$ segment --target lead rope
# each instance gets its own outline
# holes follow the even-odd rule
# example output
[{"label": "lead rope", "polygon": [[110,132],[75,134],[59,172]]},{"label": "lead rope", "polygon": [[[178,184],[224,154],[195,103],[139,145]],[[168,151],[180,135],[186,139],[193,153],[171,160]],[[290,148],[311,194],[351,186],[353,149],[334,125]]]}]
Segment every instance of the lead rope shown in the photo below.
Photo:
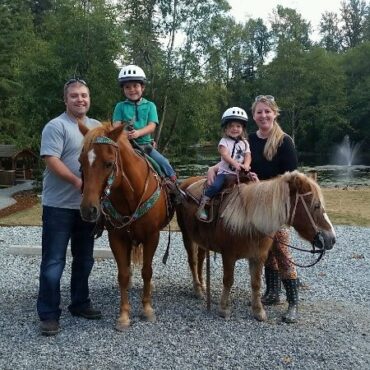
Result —
[{"label": "lead rope", "polygon": [[208,248],[206,251],[206,286],[207,304],[207,310],[210,311],[211,303],[210,281],[210,253]]},{"label": "lead rope", "polygon": [[[277,238],[266,234],[264,234],[275,242],[280,243],[292,249],[309,253],[314,254],[320,253],[317,260],[308,265],[302,265],[295,262],[291,259],[288,260],[296,266],[304,268],[312,267],[320,261],[325,253],[325,249],[316,250],[314,244],[312,250],[303,249],[289,244],[281,241]],[[296,210],[298,203],[299,199],[300,199],[305,209],[307,216],[308,216],[312,226],[316,233],[319,232],[317,227],[310,213],[306,203],[303,197],[312,194],[312,192],[308,192],[300,195],[297,192],[294,206],[293,211],[289,218],[288,223],[290,226],[294,219]]]}]

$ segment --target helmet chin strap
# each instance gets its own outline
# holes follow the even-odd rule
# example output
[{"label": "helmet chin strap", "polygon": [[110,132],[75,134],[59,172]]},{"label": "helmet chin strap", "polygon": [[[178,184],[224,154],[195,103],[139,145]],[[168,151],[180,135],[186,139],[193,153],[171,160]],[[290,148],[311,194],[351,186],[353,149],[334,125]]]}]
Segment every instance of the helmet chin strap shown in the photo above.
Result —
[{"label": "helmet chin strap", "polygon": [[138,103],[141,101],[142,97],[142,95],[139,99],[135,100],[127,99],[131,102],[135,104],[135,115],[134,119],[135,118],[134,122],[137,121],[138,121]]}]

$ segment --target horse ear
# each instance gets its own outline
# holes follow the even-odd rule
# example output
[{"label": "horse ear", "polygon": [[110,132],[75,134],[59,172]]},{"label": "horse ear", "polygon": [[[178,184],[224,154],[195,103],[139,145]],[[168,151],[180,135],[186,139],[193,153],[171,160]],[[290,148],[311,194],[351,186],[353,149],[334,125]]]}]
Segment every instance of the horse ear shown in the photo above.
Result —
[{"label": "horse ear", "polygon": [[124,126],[122,125],[118,125],[118,126],[113,128],[109,133],[109,137],[114,141],[117,142],[119,138],[123,131]]},{"label": "horse ear", "polygon": [[89,128],[85,125],[81,119],[77,118],[78,125],[79,129],[83,136],[87,135],[86,134],[89,130]]}]

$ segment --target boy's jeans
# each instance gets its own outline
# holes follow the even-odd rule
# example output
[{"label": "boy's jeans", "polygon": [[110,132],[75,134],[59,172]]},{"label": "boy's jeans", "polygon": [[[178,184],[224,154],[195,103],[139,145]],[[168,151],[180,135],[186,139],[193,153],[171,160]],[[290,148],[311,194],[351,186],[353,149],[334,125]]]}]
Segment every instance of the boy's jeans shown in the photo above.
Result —
[{"label": "boy's jeans", "polygon": [[174,170],[170,164],[167,158],[166,158],[159,152],[155,149],[153,147],[153,150],[149,153],[150,157],[154,159],[160,166],[163,170],[166,176],[169,177],[176,175]]}]

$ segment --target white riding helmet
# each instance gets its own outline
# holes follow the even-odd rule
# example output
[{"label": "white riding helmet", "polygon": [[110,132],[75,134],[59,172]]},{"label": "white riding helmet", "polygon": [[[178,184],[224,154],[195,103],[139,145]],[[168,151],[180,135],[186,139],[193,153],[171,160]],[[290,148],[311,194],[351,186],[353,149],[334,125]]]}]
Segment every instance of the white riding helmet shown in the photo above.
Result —
[{"label": "white riding helmet", "polygon": [[248,120],[248,118],[247,114],[244,109],[237,107],[232,107],[230,108],[229,108],[223,113],[221,121],[221,127],[224,127],[229,121],[233,120],[241,122],[245,128]]},{"label": "white riding helmet", "polygon": [[146,76],[142,68],[139,67],[135,65],[127,65],[122,68],[119,73],[118,79],[120,86],[122,86],[124,82],[136,81],[141,83],[145,83],[146,81]]}]

